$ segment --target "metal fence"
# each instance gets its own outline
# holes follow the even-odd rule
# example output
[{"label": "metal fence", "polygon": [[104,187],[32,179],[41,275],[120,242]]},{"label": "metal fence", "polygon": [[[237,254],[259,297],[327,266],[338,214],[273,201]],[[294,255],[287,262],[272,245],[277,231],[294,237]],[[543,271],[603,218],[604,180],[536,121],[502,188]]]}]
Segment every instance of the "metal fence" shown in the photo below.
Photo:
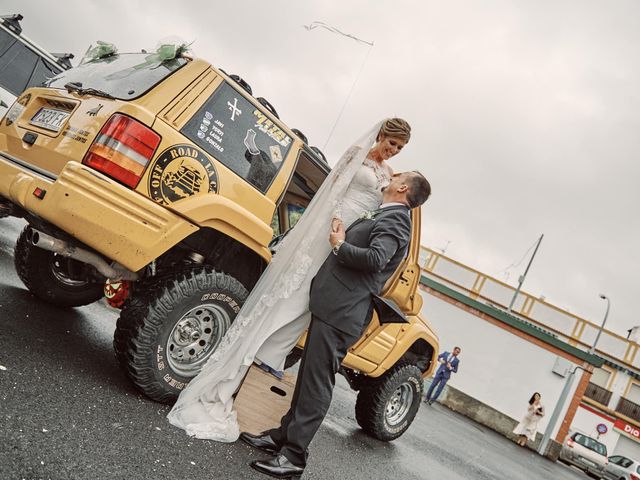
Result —
[{"label": "metal fence", "polygon": [[[445,285],[470,297],[506,310],[515,292],[515,287],[465,265],[427,247],[422,247],[420,259],[422,273]],[[579,348],[586,350],[593,344],[600,325],[578,316],[549,303],[544,300],[524,291],[519,291],[512,309],[513,313],[522,317],[566,342]],[[640,355],[636,355],[640,345],[613,332],[605,329],[599,341],[597,351],[610,357],[623,364],[640,370]]]}]

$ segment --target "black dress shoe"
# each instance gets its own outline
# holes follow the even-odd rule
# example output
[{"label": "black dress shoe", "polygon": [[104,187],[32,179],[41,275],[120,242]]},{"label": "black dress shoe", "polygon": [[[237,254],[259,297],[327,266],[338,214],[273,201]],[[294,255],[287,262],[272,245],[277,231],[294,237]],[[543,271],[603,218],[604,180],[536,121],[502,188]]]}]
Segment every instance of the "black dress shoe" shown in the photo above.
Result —
[{"label": "black dress shoe", "polygon": [[252,434],[247,432],[242,432],[240,435],[240,439],[247,444],[253,447],[261,450],[267,453],[274,454],[279,448],[268,433],[264,432],[257,435]]},{"label": "black dress shoe", "polygon": [[285,456],[280,454],[268,460],[264,460],[254,461],[250,464],[252,468],[260,472],[273,477],[282,479],[299,480],[304,471],[304,468],[296,466],[289,461]]}]

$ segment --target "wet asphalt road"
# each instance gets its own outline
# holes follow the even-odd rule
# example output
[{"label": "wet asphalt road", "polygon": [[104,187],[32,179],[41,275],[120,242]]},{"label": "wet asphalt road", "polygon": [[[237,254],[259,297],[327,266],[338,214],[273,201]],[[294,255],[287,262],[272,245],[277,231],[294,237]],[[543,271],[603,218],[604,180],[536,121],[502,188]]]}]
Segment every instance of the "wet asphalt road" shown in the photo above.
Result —
[{"label": "wet asphalt road", "polygon": [[[119,369],[112,350],[112,337],[118,313],[101,303],[77,309],[64,310],[46,305],[27,292],[13,270],[13,244],[24,224],[17,219],[0,219],[0,480],[27,479],[186,479],[266,479],[246,465],[261,455],[242,443],[226,444],[191,439],[167,423],[165,417],[170,407],[150,401],[138,393]],[[355,395],[340,378],[329,414],[311,447],[311,458],[303,479],[354,479],[522,480],[527,479],[566,480],[587,478],[583,473],[560,464],[554,464],[439,405],[421,407],[415,422],[404,436],[392,443],[382,443],[366,436],[359,429],[354,417]]]}]

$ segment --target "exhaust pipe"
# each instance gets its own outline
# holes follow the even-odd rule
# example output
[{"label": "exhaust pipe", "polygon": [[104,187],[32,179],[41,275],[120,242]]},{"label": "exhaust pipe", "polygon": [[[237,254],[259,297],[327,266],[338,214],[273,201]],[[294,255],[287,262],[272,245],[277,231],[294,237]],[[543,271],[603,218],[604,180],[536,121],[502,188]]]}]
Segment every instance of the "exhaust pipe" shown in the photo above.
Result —
[{"label": "exhaust pipe", "polygon": [[113,280],[127,280],[134,281],[139,279],[139,275],[116,263],[112,265],[108,263],[100,256],[87,250],[72,245],[62,240],[50,236],[45,233],[35,229],[30,228],[27,233],[27,239],[31,245],[93,266],[101,274],[108,279]]}]

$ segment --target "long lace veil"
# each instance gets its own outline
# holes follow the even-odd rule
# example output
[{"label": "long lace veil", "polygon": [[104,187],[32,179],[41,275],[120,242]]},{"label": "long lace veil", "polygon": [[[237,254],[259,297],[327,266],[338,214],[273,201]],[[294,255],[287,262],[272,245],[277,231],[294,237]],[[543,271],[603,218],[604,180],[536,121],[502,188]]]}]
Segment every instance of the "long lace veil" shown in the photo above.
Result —
[{"label": "long lace veil", "polygon": [[172,424],[199,438],[206,438],[222,441],[235,441],[239,434],[236,416],[233,406],[233,396],[257,354],[271,366],[281,365],[289,350],[282,347],[282,336],[287,337],[288,345],[293,348],[299,335],[307,327],[309,319],[308,310],[309,284],[330,252],[328,237],[333,213],[344,195],[351,181],[376,139],[381,125],[380,122],[348,148],[321,186],[294,229],[285,237],[273,259],[246,300],[238,315],[219,346],[200,372],[181,394],[168,416]]}]

